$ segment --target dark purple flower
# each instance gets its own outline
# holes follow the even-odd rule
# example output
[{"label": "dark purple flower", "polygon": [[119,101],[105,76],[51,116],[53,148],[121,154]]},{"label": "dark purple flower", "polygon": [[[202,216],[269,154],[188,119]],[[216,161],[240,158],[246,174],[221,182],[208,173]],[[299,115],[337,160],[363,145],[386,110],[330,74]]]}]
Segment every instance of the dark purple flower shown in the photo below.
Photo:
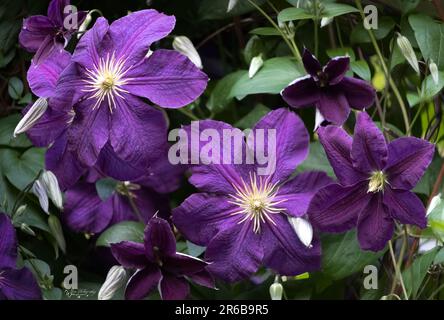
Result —
[{"label": "dark purple flower", "polygon": [[75,115],[67,137],[69,150],[75,152],[80,162],[89,167],[93,166],[98,160],[101,150],[108,145],[121,160],[139,168],[147,168],[165,146],[167,134],[167,124],[164,113],[157,108],[147,105],[143,98],[149,99],[153,103],[163,107],[178,108],[193,102],[204,90],[208,80],[206,75],[194,66],[192,62],[178,52],[167,50],[157,50],[148,56],[149,45],[168,35],[174,27],[175,21],[174,17],[165,15],[153,10],[142,10],[131,14],[115,21],[110,26],[105,18],[99,18],[91,29],[83,35],[73,55],[71,64],[65,69],[58,82],[53,103],[60,110],[69,110],[74,109]]},{"label": "dark purple flower", "polygon": [[[303,217],[312,197],[317,190],[331,182],[324,172],[305,172],[291,178],[296,166],[304,160],[308,153],[309,135],[301,119],[291,111],[283,108],[271,112],[260,120],[252,131],[258,133],[260,129],[275,129],[275,142],[270,139],[271,135],[264,134],[264,149],[271,145],[270,161],[275,160],[275,170],[266,175],[258,175],[258,168],[262,167],[256,159],[253,164],[235,164],[235,158],[241,155],[245,161],[246,150],[261,150],[259,139],[248,138],[236,150],[234,142],[230,149],[227,145],[220,147],[219,164],[197,165],[192,167],[192,174],[189,181],[203,192],[191,195],[177,208],[173,210],[173,221],[186,238],[199,245],[207,247],[205,257],[211,263],[208,269],[222,279],[232,282],[251,276],[263,265],[270,268],[283,275],[295,275],[318,269],[320,265],[320,248],[318,238],[314,238],[311,245],[306,246],[300,240],[292,227],[291,222],[295,217]],[[222,122],[208,120],[199,122],[200,130],[215,129],[222,138],[224,129],[234,130],[231,126]],[[209,143],[202,143],[200,147],[201,151]],[[222,164],[228,162],[221,159],[229,159],[231,164]]]},{"label": "dark purple flower", "polygon": [[37,15],[24,19],[23,25],[19,37],[19,41],[22,46],[30,52],[37,52],[36,59],[39,60],[46,57],[52,51],[56,50],[61,51],[69,41],[73,33],[75,32],[86,17],[86,12],[82,11],[76,12],[71,11],[72,7],[69,9],[70,0],[52,0],[48,8],[47,16]]},{"label": "dark purple flower", "polygon": [[157,288],[162,299],[167,300],[178,300],[185,299],[189,293],[189,285],[186,277],[199,284],[207,287],[214,288],[214,282],[212,277],[206,270],[207,263],[197,258],[176,252],[176,242],[175,237],[169,225],[165,220],[155,217],[150,220],[147,225],[145,231],[144,243],[139,243],[126,241],[111,245],[111,249],[114,256],[119,263],[126,268],[137,269],[134,275],[130,278],[125,291],[125,295],[126,299],[136,300],[144,298]]},{"label": "dark purple flower", "polygon": [[412,137],[402,137],[387,143],[383,135],[365,111],[358,114],[353,140],[342,128],[331,126],[319,129],[319,137],[340,184],[332,184],[320,190],[314,197],[309,207],[308,212],[311,221],[315,227],[322,231],[333,232],[343,232],[356,226],[361,249],[376,251],[383,249],[387,242],[392,236],[394,228],[394,220],[407,224],[412,224],[422,228],[426,227],[426,215],[424,206],[421,200],[411,191],[422,176],[432,160],[434,152],[434,145],[424,140]]},{"label": "dark purple flower", "polygon": [[41,299],[41,291],[32,273],[27,268],[17,269],[16,265],[17,255],[17,242],[15,230],[8,216],[3,213],[0,213],[0,300],[34,300]]},{"label": "dark purple flower", "polygon": [[308,75],[297,79],[284,89],[281,94],[285,101],[291,106],[295,108],[309,107],[314,105],[325,120],[336,125],[342,125],[348,118],[350,111],[350,107],[358,109],[369,108],[373,103],[376,96],[374,88],[365,81],[358,79],[346,76],[345,75],[349,68],[349,57],[336,57],[332,59],[323,67],[316,58],[305,48],[303,55],[303,63]]}]

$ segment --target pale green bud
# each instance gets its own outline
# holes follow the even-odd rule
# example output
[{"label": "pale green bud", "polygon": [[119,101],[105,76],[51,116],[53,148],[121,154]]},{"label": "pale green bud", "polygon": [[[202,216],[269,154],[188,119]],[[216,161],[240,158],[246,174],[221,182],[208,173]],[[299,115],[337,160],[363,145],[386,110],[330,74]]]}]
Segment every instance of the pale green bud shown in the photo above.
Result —
[{"label": "pale green bud", "polygon": [[46,111],[48,106],[47,100],[44,98],[38,98],[28,111],[20,121],[17,125],[12,136],[16,137],[17,135],[25,132],[34,126],[35,124],[41,117]]}]

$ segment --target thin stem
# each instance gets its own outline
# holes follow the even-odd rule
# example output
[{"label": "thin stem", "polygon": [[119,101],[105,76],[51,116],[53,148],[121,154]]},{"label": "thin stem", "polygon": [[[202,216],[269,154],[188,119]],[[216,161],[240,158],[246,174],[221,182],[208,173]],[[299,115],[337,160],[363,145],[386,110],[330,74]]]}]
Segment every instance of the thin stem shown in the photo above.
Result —
[{"label": "thin stem", "polygon": [[[390,239],[389,244],[389,249],[395,271],[395,282],[399,279],[403,292],[406,301],[407,299],[408,301],[408,296],[404,283],[401,272],[400,271],[397,264],[393,248],[392,242]],[[394,288],[392,286],[392,294]]]},{"label": "thin stem", "polygon": [[191,119],[195,121],[199,121],[200,119],[190,111],[188,111],[188,110],[184,108],[179,108],[181,109],[177,109],[177,110]]},{"label": "thin stem", "polygon": [[444,289],[444,284],[442,284],[429,296],[428,300],[432,300],[439,292],[440,294],[440,291]]},{"label": "thin stem", "polygon": [[128,196],[128,200],[132,209],[134,212],[134,213],[140,221],[141,222],[144,224],[145,224],[145,221],[142,216],[141,213],[136,204],[134,201],[133,195],[132,197],[130,193]]}]

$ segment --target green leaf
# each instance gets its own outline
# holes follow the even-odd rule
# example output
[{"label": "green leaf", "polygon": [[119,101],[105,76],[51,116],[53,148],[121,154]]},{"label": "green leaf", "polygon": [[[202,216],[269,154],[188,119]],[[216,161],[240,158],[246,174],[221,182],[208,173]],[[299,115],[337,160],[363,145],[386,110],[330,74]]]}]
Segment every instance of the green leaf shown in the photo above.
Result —
[{"label": "green leaf", "polygon": [[23,88],[24,89],[22,81],[18,78],[17,77],[13,77],[9,79],[8,86],[8,92],[11,98],[15,100],[19,100],[23,92]]},{"label": "green leaf", "polygon": [[263,66],[254,77],[255,78],[250,79],[247,72],[244,73],[233,86],[230,95],[232,97],[243,97],[248,95],[265,93],[272,94],[277,94],[291,82],[306,73],[301,65],[296,63],[294,59],[287,57],[277,57],[265,61]]},{"label": "green leaf", "polygon": [[5,67],[11,62],[15,55],[15,49],[11,50],[7,53],[4,53],[1,49],[0,52],[0,69]]},{"label": "green leaf", "polygon": [[444,24],[436,21],[431,17],[420,14],[416,15],[411,15],[409,18],[409,22],[414,32],[418,44],[422,54],[426,61],[434,60],[440,70],[444,69]]},{"label": "green leaf", "polygon": [[436,205],[427,216],[428,224],[433,233],[441,242],[444,241],[444,201],[442,197],[443,196],[439,196]]},{"label": "green leaf", "polygon": [[13,147],[28,147],[32,146],[32,144],[24,133],[14,138],[13,135],[14,130],[21,118],[21,114],[14,114],[0,119],[0,145],[5,145]]},{"label": "green leaf", "polygon": [[199,257],[206,249],[206,247],[200,246],[197,245],[189,241],[187,241],[187,250],[190,255],[195,257]]},{"label": "green leaf", "polygon": [[103,232],[97,240],[96,246],[102,246],[109,247],[110,244],[117,243],[124,241],[143,242],[144,234],[144,226],[141,222],[127,221],[122,222],[112,226]]},{"label": "green leaf", "polygon": [[[379,24],[377,29],[372,30],[376,39],[380,40],[386,37],[395,26],[395,21],[390,17],[383,17],[379,19]],[[351,39],[352,43],[370,43],[371,41],[368,31],[364,27],[362,23],[358,24],[352,31],[350,39]]]},{"label": "green leaf", "polygon": [[352,6],[346,4],[332,3],[326,3],[323,5],[323,9],[321,15],[321,16],[327,18],[331,18],[346,14],[351,13],[359,12],[360,11],[356,8]]},{"label": "green leaf", "polygon": [[351,63],[351,67],[352,71],[356,74],[361,78],[365,80],[370,82],[371,80],[371,72],[369,67],[366,61],[364,60],[360,60],[356,61],[352,61]]},{"label": "green leaf", "polygon": [[44,166],[44,157],[45,149],[41,148],[31,148],[22,153],[12,149],[0,149],[0,159],[2,167],[2,171],[8,179],[17,189],[22,190],[35,179],[40,170],[43,170]]},{"label": "green leaf", "polygon": [[243,129],[249,129],[253,127],[259,120],[269,112],[271,112],[269,108],[262,104],[257,104],[252,110],[235,124],[235,127]]},{"label": "green leaf", "polygon": [[231,94],[232,88],[237,82],[240,78],[248,73],[247,71],[241,71],[237,71],[226,76],[220,80],[218,82],[213,90],[207,103],[207,108],[214,113],[218,113],[224,110],[234,98]]},{"label": "green leaf", "polygon": [[98,180],[95,185],[96,189],[97,192],[102,201],[106,201],[108,198],[112,196],[116,189],[117,183],[119,183],[115,180],[111,178],[105,178]]},{"label": "green leaf", "polygon": [[441,166],[442,160],[438,157],[436,157],[432,162],[427,169],[425,173],[419,182],[413,190],[416,193],[420,193],[425,195],[429,195],[432,191],[434,183],[436,182],[436,178],[438,175]]},{"label": "green leaf", "polygon": [[435,83],[431,75],[427,76],[422,83],[421,90],[421,97],[419,102],[424,101],[426,101],[434,98],[444,87],[444,72],[439,71],[438,73],[439,77],[437,83]]},{"label": "green leaf", "polygon": [[335,178],[335,175],[331,166],[328,160],[324,150],[320,142],[311,142],[310,147],[309,154],[307,158],[302,164],[298,166],[297,171],[302,172],[312,170],[318,170],[326,172],[329,176]]},{"label": "green leaf", "polygon": [[356,57],[353,49],[349,47],[342,47],[344,48],[329,49],[327,50],[327,54],[330,58],[334,58],[340,56],[348,56],[350,57],[350,61],[355,61]]},{"label": "green leaf", "polygon": [[327,275],[334,280],[342,279],[356,273],[362,273],[365,266],[371,264],[375,264],[378,258],[384,254],[385,250],[377,252],[364,251],[360,249],[355,230],[342,234],[333,234],[325,235],[322,239],[323,257],[322,270],[323,274]]},{"label": "green leaf", "polygon": [[281,36],[281,34],[279,31],[272,27],[262,27],[251,30],[250,33],[252,34],[264,36]]},{"label": "green leaf", "polygon": [[434,259],[433,264],[443,264],[444,262],[444,248],[440,248],[439,252],[436,255]]},{"label": "green leaf", "polygon": [[406,288],[407,293],[409,297],[416,298],[416,296],[426,275],[429,268],[432,264],[438,251],[438,248],[434,248],[421,256],[416,258],[412,265],[408,268],[402,272],[403,281]]},{"label": "green leaf", "polygon": [[23,223],[31,227],[34,227],[47,232],[52,233],[48,225],[46,217],[47,215],[37,205],[28,202],[26,209],[20,216],[14,218],[14,224],[19,225]]},{"label": "green leaf", "polygon": [[303,8],[289,8],[282,10],[278,15],[278,21],[284,22],[291,21],[309,19],[314,19],[315,17],[314,15]]}]

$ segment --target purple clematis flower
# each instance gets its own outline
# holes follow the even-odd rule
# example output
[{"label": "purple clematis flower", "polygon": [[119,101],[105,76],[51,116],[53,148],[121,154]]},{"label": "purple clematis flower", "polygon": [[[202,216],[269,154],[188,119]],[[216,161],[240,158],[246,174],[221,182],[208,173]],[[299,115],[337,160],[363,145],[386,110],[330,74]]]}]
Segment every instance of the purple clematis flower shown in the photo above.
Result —
[{"label": "purple clematis flower", "polygon": [[214,280],[206,270],[207,263],[197,258],[176,252],[176,241],[170,226],[165,220],[155,217],[148,222],[145,230],[144,243],[131,242],[126,241],[111,245],[111,249],[114,256],[119,263],[126,268],[137,269],[136,273],[130,278],[125,291],[125,295],[126,299],[134,300],[143,299],[158,287],[161,298],[165,300],[178,300],[185,299],[189,293],[189,285],[186,278],[188,278],[199,284],[210,288],[214,288]]},{"label": "purple clematis flower", "polygon": [[392,236],[394,228],[394,220],[407,224],[412,224],[422,228],[426,227],[426,215],[424,206],[421,200],[411,191],[422,176],[432,160],[434,152],[434,145],[424,140],[412,137],[402,137],[387,143],[383,135],[366,112],[358,113],[353,140],[343,129],[332,126],[319,129],[319,137],[340,184],[332,184],[320,190],[314,197],[308,209],[309,216],[313,225],[321,231],[334,232],[343,232],[356,226],[359,242],[362,249],[376,251],[383,249],[387,242]]},{"label": "purple clematis flower", "polygon": [[105,18],[99,18],[91,29],[84,34],[76,48],[70,64],[63,72],[58,82],[53,103],[54,108],[67,111],[74,110],[75,114],[67,137],[68,149],[74,152],[83,165],[90,167],[97,163],[101,150],[108,146],[123,161],[131,164],[135,167],[146,168],[158,157],[166,142],[167,132],[167,123],[163,112],[148,105],[142,98],[148,99],[161,107],[178,108],[193,102],[205,89],[208,79],[189,59],[177,52],[169,50],[157,50],[148,56],[150,44],[167,36],[174,27],[175,21],[174,17],[165,15],[153,10],[142,10],[131,14],[115,21],[110,26]]},{"label": "purple clematis flower", "polygon": [[[137,221],[141,219],[145,222],[149,221],[156,213],[161,217],[168,218],[170,213],[167,196],[153,191],[152,187],[157,184],[151,183],[150,185],[148,178],[137,183],[127,181],[125,182],[115,181],[111,179],[102,180],[100,174],[91,169],[85,181],[79,182],[65,192],[64,221],[71,229],[78,232],[99,233],[103,231],[108,227],[114,224],[124,221]],[[130,196],[138,210],[136,213],[129,200]],[[100,193],[97,188],[96,182],[102,185]],[[142,215],[138,218],[138,212]]]},{"label": "purple clematis flower", "polygon": [[0,300],[36,300],[41,299],[41,292],[39,286],[32,273],[27,268],[17,269],[16,265],[17,255],[17,242],[15,230],[8,216],[4,213],[0,213]]},{"label": "purple clematis flower", "polygon": [[48,8],[47,16],[37,15],[25,19],[23,23],[22,29],[19,35],[19,41],[22,46],[30,52],[37,52],[36,59],[45,58],[50,52],[55,50],[60,51],[66,46],[74,32],[75,32],[86,17],[86,11],[73,12],[69,0],[52,0]]},{"label": "purple clematis flower", "polygon": [[336,57],[332,59],[323,67],[316,58],[305,48],[303,55],[303,63],[308,75],[297,79],[288,85],[281,93],[284,100],[291,106],[295,108],[309,107],[315,105],[322,118],[316,122],[320,123],[324,120],[336,125],[342,125],[348,118],[350,111],[350,107],[358,109],[368,108],[373,104],[376,96],[374,88],[369,84],[366,81],[346,76],[345,75],[349,68],[349,57]]},{"label": "purple clematis flower", "polygon": [[[309,135],[301,119],[288,109],[283,108],[271,112],[258,122],[252,132],[258,133],[260,129],[275,130],[275,144],[267,134],[263,141],[265,145],[261,147],[260,139],[252,139],[250,134],[237,150],[234,143],[230,148],[221,145],[218,164],[213,164],[205,159],[201,162],[210,164],[193,166],[189,181],[203,192],[191,195],[177,208],[173,210],[173,222],[186,238],[199,245],[207,247],[205,258],[211,263],[208,269],[214,274],[227,281],[234,282],[253,275],[262,264],[283,275],[294,275],[316,270],[320,267],[320,245],[316,236],[308,246],[300,240],[292,227],[292,219],[304,216],[312,197],[317,190],[332,182],[325,173],[313,171],[303,173],[291,178],[296,166],[304,161],[308,153]],[[269,153],[270,161],[275,160],[275,171],[264,175],[258,175],[259,162],[257,156],[253,164],[237,164],[235,158],[262,147],[266,149],[269,143],[273,152]],[[214,129],[222,136],[225,129],[234,130],[231,126],[222,122],[208,120],[199,122],[201,130]],[[207,144],[201,144],[199,149],[203,151]],[[224,159],[231,159],[228,163]]]}]

